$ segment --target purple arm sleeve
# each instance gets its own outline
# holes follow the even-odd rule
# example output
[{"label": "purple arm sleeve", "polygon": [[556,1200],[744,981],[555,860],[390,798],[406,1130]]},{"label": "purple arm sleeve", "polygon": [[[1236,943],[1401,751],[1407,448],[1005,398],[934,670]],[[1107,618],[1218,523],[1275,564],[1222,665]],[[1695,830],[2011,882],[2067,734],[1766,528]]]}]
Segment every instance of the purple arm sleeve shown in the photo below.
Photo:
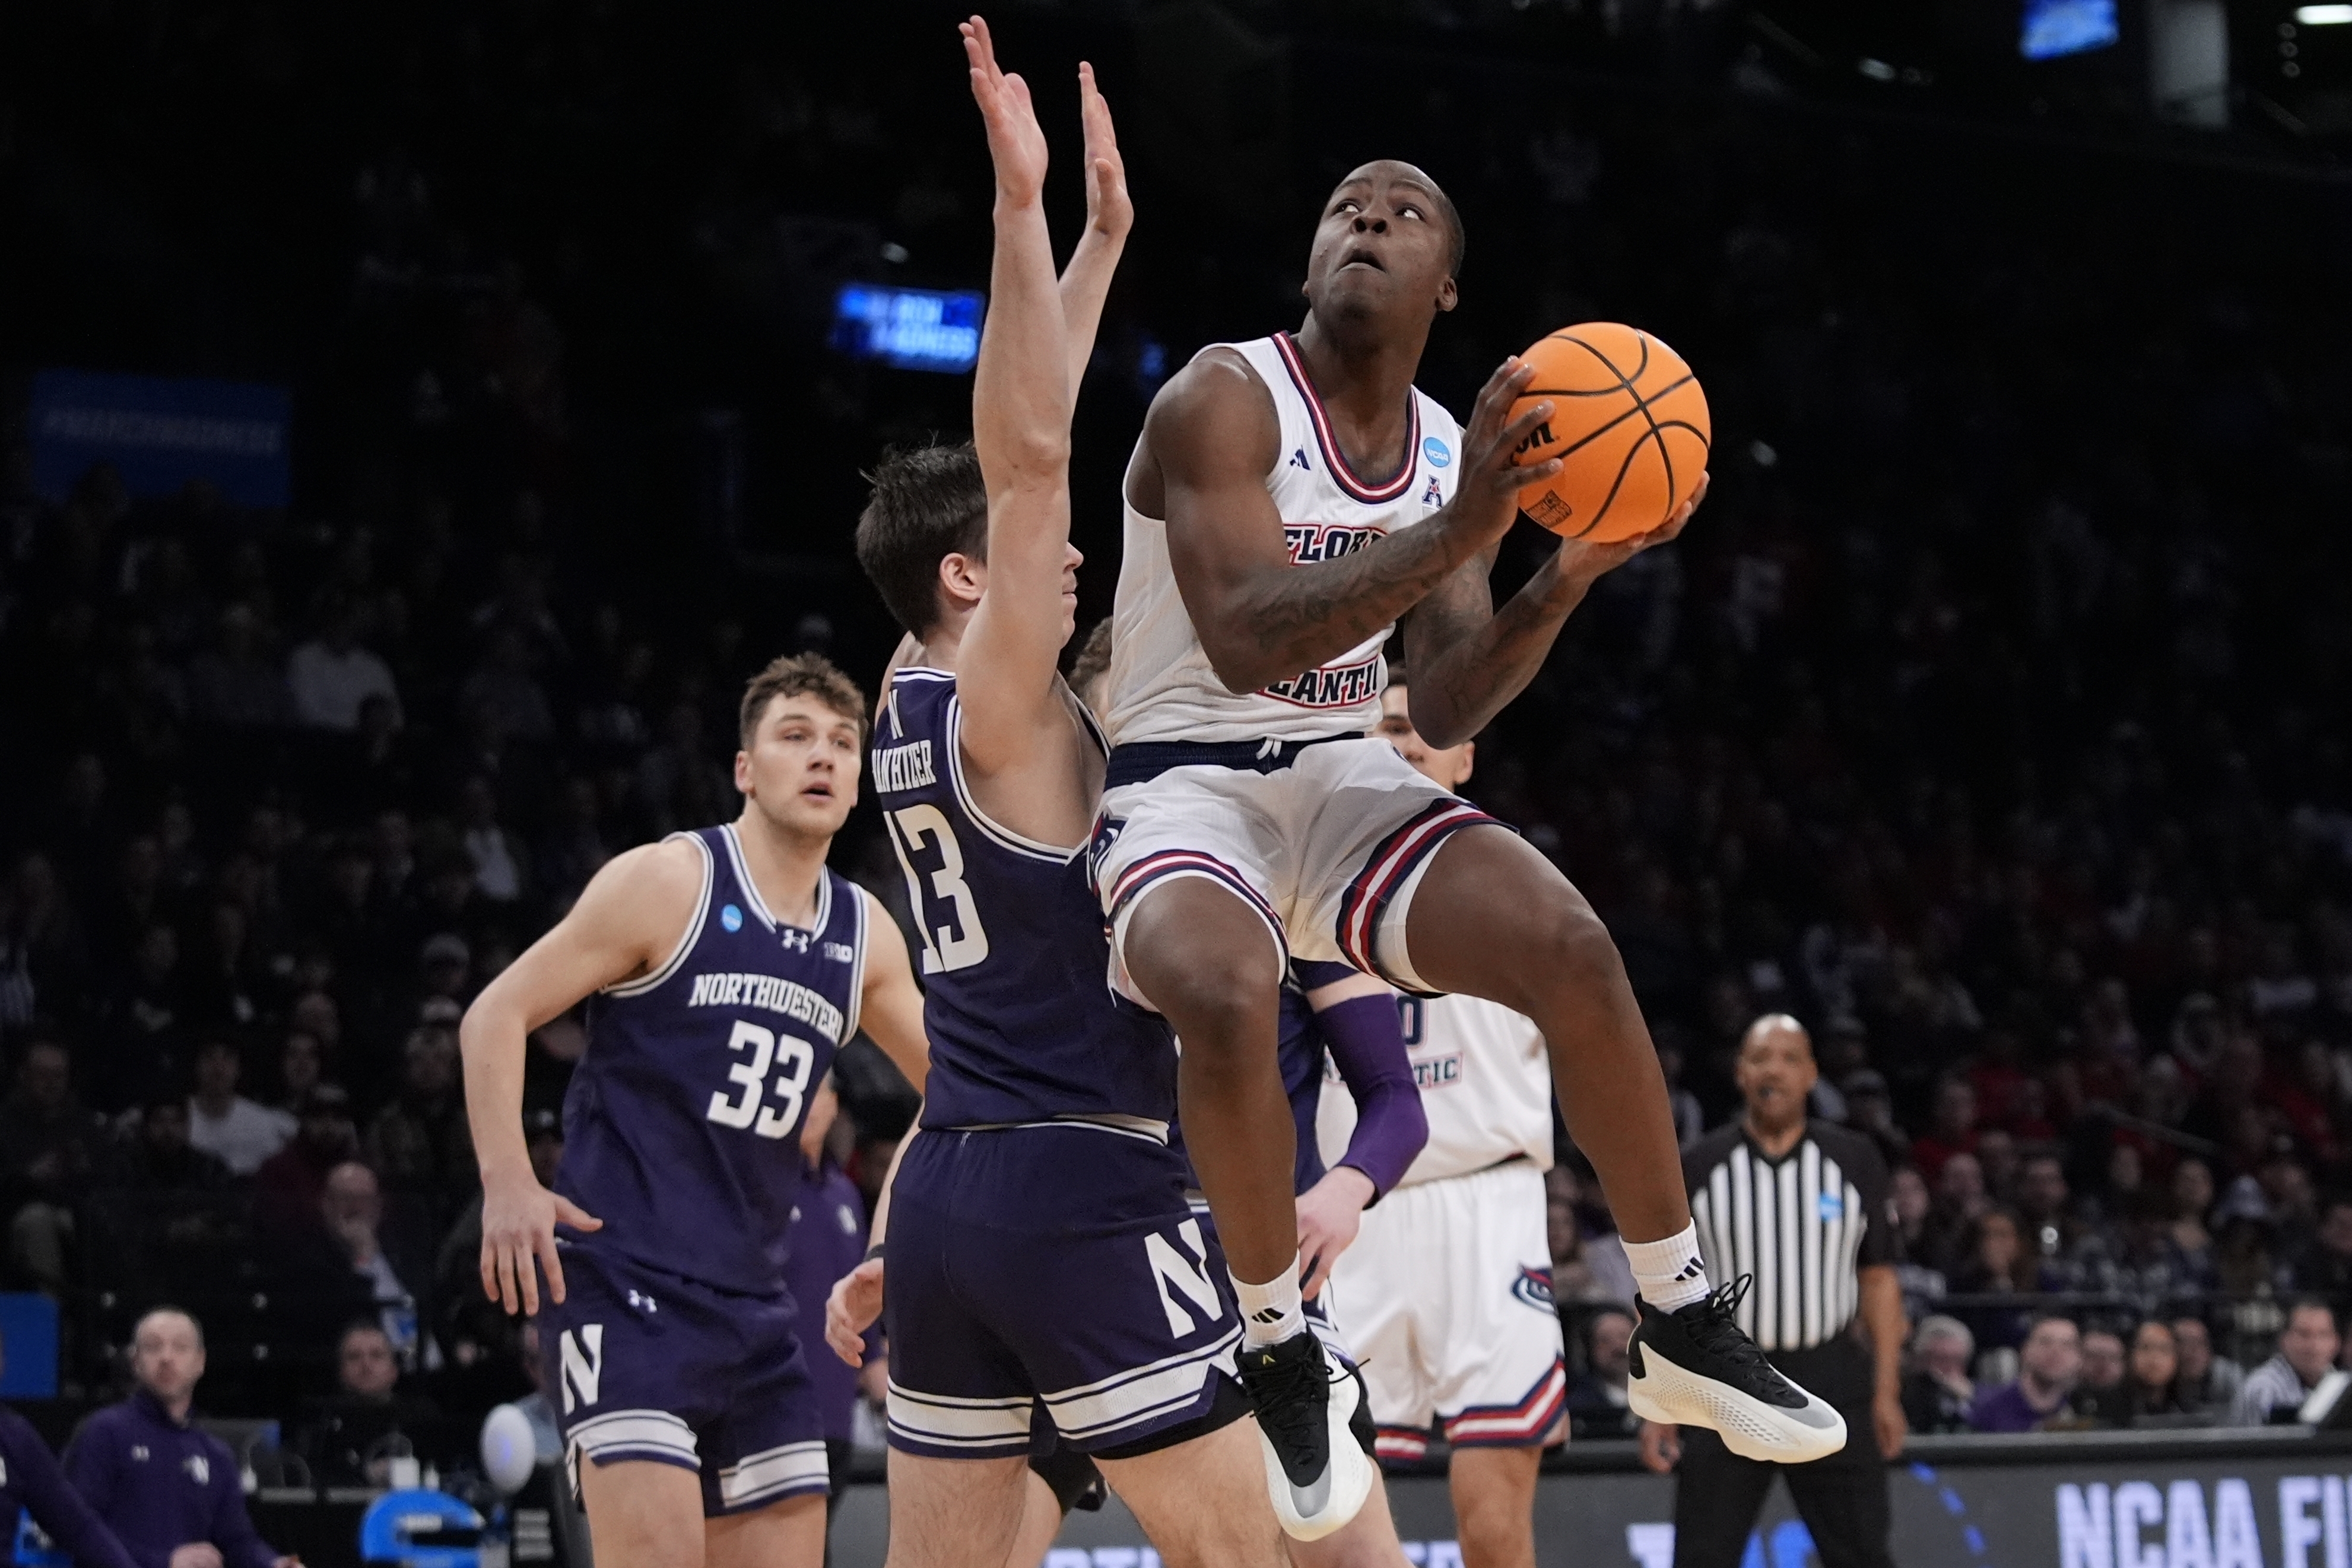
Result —
[{"label": "purple arm sleeve", "polygon": [[131,1555],[68,1479],[63,1470],[30,1426],[12,1416],[0,1428],[0,1447],[5,1447],[10,1483],[22,1498],[34,1521],[61,1551],[84,1568],[140,1568]]},{"label": "purple arm sleeve", "polygon": [[1341,1001],[1316,1013],[1317,1024],[1357,1107],[1359,1121],[1340,1163],[1362,1172],[1373,1184],[1375,1202],[1400,1180],[1427,1141],[1427,1122],[1402,1037],[1395,996],[1385,993]]}]

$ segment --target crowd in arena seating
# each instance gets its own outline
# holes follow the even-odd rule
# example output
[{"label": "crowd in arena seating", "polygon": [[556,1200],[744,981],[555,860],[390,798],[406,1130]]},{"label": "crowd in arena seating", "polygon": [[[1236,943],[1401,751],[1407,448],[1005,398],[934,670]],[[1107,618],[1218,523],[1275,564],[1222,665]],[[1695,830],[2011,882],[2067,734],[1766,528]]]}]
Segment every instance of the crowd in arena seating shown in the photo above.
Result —
[{"label": "crowd in arena seating", "polygon": [[[1398,130],[1444,178],[1532,196],[1465,195],[1475,301],[1433,343],[1431,383],[1458,404],[1501,347],[1580,314],[1654,320],[1701,369],[1717,405],[1716,492],[1685,542],[1607,578],[1537,684],[1487,737],[1474,794],[1562,863],[1608,919],[1650,1016],[1687,1139],[1731,1112],[1727,1053],[1757,1013],[1786,1008],[1809,1022],[1823,1071],[1816,1111],[1865,1130],[1895,1169],[1916,1430],[2264,1418],[2338,1355],[2334,1320],[2352,1305],[2352,835],[2341,542],[2315,536],[2352,468],[2340,300],[2315,321],[2263,306],[2219,243],[2189,237],[2159,259],[2170,188],[2128,170],[2073,213],[1911,189],[1978,156],[1723,115],[1668,138],[1607,97],[1526,149],[1438,72]],[[243,512],[205,490],[135,498],[106,469],[43,500],[14,460],[0,501],[0,1201],[5,1281],[67,1303],[68,1383],[94,1397],[140,1310],[173,1300],[205,1317],[215,1408],[286,1415],[320,1474],[363,1471],[370,1422],[457,1426],[529,1387],[518,1337],[474,1283],[478,1219],[454,1029],[465,1005],[620,847],[734,813],[727,760],[740,679],[777,651],[888,645],[861,584],[787,627],[739,588],[685,605],[640,593],[628,553],[596,548],[595,453],[572,432],[612,388],[566,369],[565,332],[593,330],[597,291],[567,277],[568,315],[533,295],[520,265],[482,268],[416,168],[380,159],[359,179],[353,328],[329,503]],[[1556,1293],[1580,1331],[1579,1430],[1622,1432],[1627,1277],[1602,1195],[1570,1155],[1552,1184]],[[859,81],[791,80],[798,124],[899,169],[866,217],[887,224],[937,182],[920,156],[896,157]],[[871,1191],[912,1106],[876,1058],[849,1058],[831,1155]],[[543,1173],[562,1156],[561,1095],[585,1038],[576,1016],[533,1035],[526,1108]],[[1132,344],[1194,329],[1122,295],[1088,396],[1133,399]],[[885,387],[843,388],[838,468],[864,463],[905,417]],[[1296,269],[1245,223],[1228,242],[1234,297],[1279,298]],[[836,860],[902,906],[887,850],[861,817]],[[715,581],[730,562],[668,519],[628,519],[625,536],[667,541]],[[847,512],[788,520],[810,557],[846,558]],[[1670,215],[1649,194],[1709,158],[1738,168]],[[2286,195],[2249,226],[2273,263],[2305,235]],[[700,265],[725,269],[749,222],[711,225]],[[1869,227],[1822,186],[1872,191]],[[1100,607],[1111,564],[1097,549],[1087,602]],[[1302,151],[1302,186],[1343,153]]]}]

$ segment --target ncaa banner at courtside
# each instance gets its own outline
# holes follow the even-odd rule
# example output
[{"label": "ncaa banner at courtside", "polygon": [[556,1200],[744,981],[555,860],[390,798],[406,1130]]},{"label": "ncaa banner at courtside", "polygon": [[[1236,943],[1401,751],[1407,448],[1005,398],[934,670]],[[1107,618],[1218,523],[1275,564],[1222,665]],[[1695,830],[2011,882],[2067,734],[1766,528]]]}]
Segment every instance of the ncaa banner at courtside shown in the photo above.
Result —
[{"label": "ncaa banner at courtside", "polygon": [[[1889,1473],[1895,1560],[1906,1568],[2346,1568],[2352,1563],[2352,1442],[2293,1428],[2247,1432],[2051,1435],[2031,1438],[1919,1438]],[[1538,1489],[1536,1532],[1540,1568],[1672,1568],[1674,1483],[1634,1468],[1628,1445],[1589,1445],[1572,1459],[1577,1468],[1546,1475]],[[1392,1476],[1388,1489],[1408,1560],[1425,1568],[1458,1568],[1461,1561],[1444,1479]],[[1044,1568],[1157,1568],[1158,1558],[1116,1499],[1101,1513],[1072,1515]],[[880,1568],[887,1539],[887,1501],[879,1486],[852,1488],[835,1528],[833,1561],[843,1568]],[[1811,1568],[1820,1562],[1810,1535],[1777,1487],[1748,1544],[1742,1568]]]}]

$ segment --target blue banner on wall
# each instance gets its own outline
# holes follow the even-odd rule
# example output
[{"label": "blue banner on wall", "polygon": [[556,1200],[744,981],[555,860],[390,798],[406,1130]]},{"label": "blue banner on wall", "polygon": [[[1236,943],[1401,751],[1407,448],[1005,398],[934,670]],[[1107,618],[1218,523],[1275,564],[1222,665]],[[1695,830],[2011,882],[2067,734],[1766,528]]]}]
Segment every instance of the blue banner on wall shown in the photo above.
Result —
[{"label": "blue banner on wall", "polygon": [[0,1367],[0,1398],[48,1399],[57,1397],[58,1379],[58,1313],[57,1301],[44,1295],[26,1293],[0,1293],[0,1342],[5,1342],[5,1367]]},{"label": "blue banner on wall", "polygon": [[34,376],[28,418],[36,489],[47,499],[59,500],[98,462],[111,465],[133,496],[170,495],[194,479],[209,481],[234,505],[280,509],[288,504],[290,487],[290,393],[284,387],[257,384],[50,370]]}]

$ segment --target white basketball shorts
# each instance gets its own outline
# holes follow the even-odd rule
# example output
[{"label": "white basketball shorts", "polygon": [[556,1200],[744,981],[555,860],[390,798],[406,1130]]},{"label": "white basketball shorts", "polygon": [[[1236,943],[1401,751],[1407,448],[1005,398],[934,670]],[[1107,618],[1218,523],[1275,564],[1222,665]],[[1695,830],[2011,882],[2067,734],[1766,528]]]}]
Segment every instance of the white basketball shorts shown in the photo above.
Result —
[{"label": "white basketball shorts", "polygon": [[1430,994],[1414,971],[1405,943],[1405,916],[1421,876],[1439,846],[1462,828],[1496,821],[1414,772],[1385,739],[1352,736],[1325,741],[1203,745],[1159,742],[1120,746],[1111,752],[1089,866],[1112,933],[1112,984],[1131,1000],[1144,1001],[1128,980],[1122,957],[1128,923],[1141,896],[1162,882],[1190,877],[1208,879],[1233,890],[1264,920],[1286,968],[1291,959],[1346,963],[1412,994]]},{"label": "white basketball shorts", "polygon": [[1561,1424],[1567,1386],[1561,1327],[1552,1298],[1543,1176],[1532,1163],[1517,1161],[1480,1172],[1397,1187],[1365,1213],[1358,1239],[1339,1259],[1327,1292],[1334,1319],[1357,1356],[1370,1392],[1381,1459],[1412,1460],[1422,1458],[1435,1429],[1454,1446],[1527,1447],[1546,1444]]}]

